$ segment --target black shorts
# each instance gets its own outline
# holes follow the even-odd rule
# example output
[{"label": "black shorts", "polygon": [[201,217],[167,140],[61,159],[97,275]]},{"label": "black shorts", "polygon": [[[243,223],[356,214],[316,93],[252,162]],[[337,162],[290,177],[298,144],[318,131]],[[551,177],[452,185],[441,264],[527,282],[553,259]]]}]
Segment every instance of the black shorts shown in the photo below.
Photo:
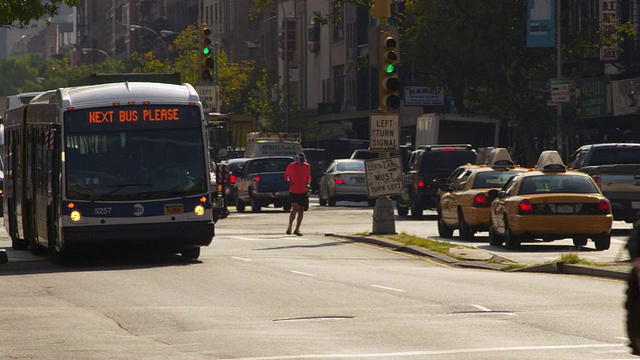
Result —
[{"label": "black shorts", "polygon": [[302,206],[304,206],[306,202],[307,196],[306,192],[301,194],[297,193],[290,193],[290,199],[291,203],[296,203]]}]

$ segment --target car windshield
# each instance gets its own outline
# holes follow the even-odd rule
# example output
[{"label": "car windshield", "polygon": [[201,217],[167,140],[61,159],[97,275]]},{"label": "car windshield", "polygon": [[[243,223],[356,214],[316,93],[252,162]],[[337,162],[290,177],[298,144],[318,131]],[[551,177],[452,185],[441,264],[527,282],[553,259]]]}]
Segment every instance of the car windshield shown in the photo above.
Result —
[{"label": "car windshield", "polygon": [[339,172],[351,171],[360,172],[364,172],[364,161],[349,161],[347,162],[339,162],[336,167],[336,170]]},{"label": "car windshield", "polygon": [[292,158],[275,158],[271,159],[259,159],[250,161],[246,163],[246,168],[247,174],[263,173],[270,172],[285,172],[287,167],[293,160]]},{"label": "car windshield", "polygon": [[518,195],[552,193],[584,193],[586,194],[599,192],[592,180],[586,176],[570,175],[562,175],[555,174],[551,175],[529,176],[522,179],[522,183],[519,189]]},{"label": "car windshield", "polygon": [[473,188],[501,188],[506,183],[508,179],[516,173],[516,171],[487,171],[476,174],[473,185]]}]

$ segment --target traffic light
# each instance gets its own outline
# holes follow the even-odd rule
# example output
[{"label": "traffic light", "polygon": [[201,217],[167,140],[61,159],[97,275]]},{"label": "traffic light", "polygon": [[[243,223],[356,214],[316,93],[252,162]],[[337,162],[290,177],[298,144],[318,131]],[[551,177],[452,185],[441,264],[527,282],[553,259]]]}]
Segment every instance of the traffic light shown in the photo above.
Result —
[{"label": "traffic light", "polygon": [[380,85],[379,97],[380,105],[380,109],[384,114],[390,110],[397,110],[400,105],[400,99],[398,93],[400,86],[400,82],[398,76],[398,65],[399,57],[396,49],[398,43],[395,37],[386,32],[382,37],[381,56]]},{"label": "traffic light", "polygon": [[202,24],[200,31],[200,52],[199,56],[200,62],[200,71],[201,73],[200,78],[203,83],[213,82],[214,58],[213,59],[214,53],[211,42],[211,31],[207,24]]},{"label": "traffic light", "polygon": [[382,18],[387,19],[390,15],[390,4],[389,0],[374,0],[373,4],[370,10],[370,14],[372,18],[376,18],[377,19]]}]

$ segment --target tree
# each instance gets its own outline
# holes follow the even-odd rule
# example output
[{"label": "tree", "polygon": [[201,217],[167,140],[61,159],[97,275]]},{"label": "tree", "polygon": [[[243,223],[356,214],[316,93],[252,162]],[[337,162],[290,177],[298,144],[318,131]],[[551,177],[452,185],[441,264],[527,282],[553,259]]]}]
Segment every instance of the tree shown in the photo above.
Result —
[{"label": "tree", "polygon": [[12,95],[27,92],[43,91],[68,86],[68,80],[84,76],[94,72],[109,73],[125,72],[126,68],[124,62],[109,59],[99,64],[87,64],[76,66],[70,66],[70,59],[68,55],[61,59],[50,58],[46,58],[39,54],[30,53],[19,57],[13,57],[6,59],[0,59],[0,73],[4,74],[0,79],[0,95]]},{"label": "tree", "polygon": [[0,2],[0,26],[16,26],[22,28],[27,27],[31,21],[42,19],[47,16],[52,17],[56,15],[61,4],[65,4],[72,7],[78,4],[80,0],[59,0],[37,1],[11,0],[5,0]]},{"label": "tree", "polygon": [[[225,52],[217,49],[215,55],[215,76],[220,87],[220,95],[222,102],[221,111],[233,114],[244,114],[254,115],[259,118],[270,119],[274,117],[275,104],[270,104],[269,87],[268,81],[274,82],[264,69],[256,67],[255,62],[246,60],[237,63],[229,61]],[[198,34],[195,26],[190,25],[168,46],[169,52],[174,55],[165,60],[160,60],[151,51],[144,54],[133,53],[131,58],[139,65],[132,71],[149,73],[162,72],[180,72],[185,83],[199,84],[198,41]]]}]

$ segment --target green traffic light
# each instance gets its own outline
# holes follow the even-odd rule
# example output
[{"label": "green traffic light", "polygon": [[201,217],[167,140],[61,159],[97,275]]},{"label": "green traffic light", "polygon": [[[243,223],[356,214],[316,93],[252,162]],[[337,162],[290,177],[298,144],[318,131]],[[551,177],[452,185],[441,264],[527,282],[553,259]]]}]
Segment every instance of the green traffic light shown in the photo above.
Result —
[{"label": "green traffic light", "polygon": [[204,47],[202,51],[204,55],[208,55],[211,51],[211,49],[207,47]]},{"label": "green traffic light", "polygon": [[386,73],[388,74],[392,74],[396,72],[396,66],[393,64],[387,64],[385,68]]}]

